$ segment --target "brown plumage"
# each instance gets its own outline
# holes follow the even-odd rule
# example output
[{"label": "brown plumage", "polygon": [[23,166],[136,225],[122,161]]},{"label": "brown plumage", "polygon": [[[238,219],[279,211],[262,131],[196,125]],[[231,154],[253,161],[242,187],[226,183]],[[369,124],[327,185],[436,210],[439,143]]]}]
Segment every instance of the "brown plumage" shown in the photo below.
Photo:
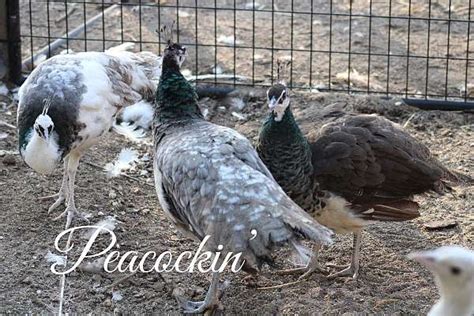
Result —
[{"label": "brown plumage", "polygon": [[410,220],[420,216],[418,204],[411,199],[413,195],[431,191],[442,193],[451,190],[450,185],[460,183],[460,176],[450,171],[431,155],[429,149],[411,136],[399,126],[385,118],[375,115],[360,115],[350,114],[337,110],[324,112],[324,119],[329,122],[322,126],[314,126],[306,138],[299,128],[290,109],[287,87],[280,83],[268,90],[269,106],[272,112],[262,128],[257,146],[258,153],[282,188],[302,207],[311,214],[322,224],[332,229],[337,233],[355,233],[354,250],[351,267],[334,276],[351,274],[355,277],[358,272],[358,255],[361,231],[366,225],[378,221],[401,221]]}]

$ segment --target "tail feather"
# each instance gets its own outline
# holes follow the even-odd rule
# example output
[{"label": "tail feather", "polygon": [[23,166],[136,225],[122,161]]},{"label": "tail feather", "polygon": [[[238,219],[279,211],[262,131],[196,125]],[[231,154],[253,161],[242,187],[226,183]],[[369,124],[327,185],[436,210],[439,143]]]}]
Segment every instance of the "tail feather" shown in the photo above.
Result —
[{"label": "tail feather", "polygon": [[418,203],[408,200],[398,200],[396,201],[389,201],[379,204],[359,206],[361,210],[358,214],[360,218],[371,221],[404,221],[411,220],[420,216]]}]

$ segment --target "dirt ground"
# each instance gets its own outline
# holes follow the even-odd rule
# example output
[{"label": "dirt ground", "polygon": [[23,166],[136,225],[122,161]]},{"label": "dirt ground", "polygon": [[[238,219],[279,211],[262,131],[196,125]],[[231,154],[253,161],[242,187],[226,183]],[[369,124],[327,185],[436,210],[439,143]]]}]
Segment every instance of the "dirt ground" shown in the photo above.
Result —
[{"label": "dirt ground", "polygon": [[[380,224],[369,227],[363,236],[361,276],[357,282],[350,279],[327,280],[316,273],[306,282],[275,290],[259,290],[260,287],[295,281],[297,276],[277,276],[268,269],[257,279],[245,279],[246,275],[226,273],[222,278],[231,281],[221,301],[227,314],[349,314],[353,313],[406,314],[426,313],[438,296],[431,275],[417,264],[407,260],[406,256],[410,251],[452,244],[474,247],[474,191],[472,186],[457,188],[454,193],[443,196],[417,196],[422,216],[414,221],[398,224]],[[17,153],[16,130],[2,125],[0,131],[0,314],[55,313],[58,307],[60,279],[50,271],[50,264],[45,257],[49,251],[54,252],[54,241],[65,222],[52,220],[62,209],[47,215],[48,201],[39,201],[38,197],[55,193],[59,188],[62,169],[49,177],[40,176],[26,166]],[[287,36],[292,17],[287,13],[276,14],[274,52],[267,32],[272,14],[257,11],[255,46],[263,46],[252,55],[252,49],[238,48],[235,56],[233,46],[222,42],[217,50],[207,45],[215,45],[213,23],[218,25],[218,35],[232,36],[234,31],[233,11],[219,10],[214,20],[214,10],[198,9],[199,49],[197,57],[195,48],[195,9],[162,8],[160,14],[155,6],[145,6],[139,10],[134,4],[124,8],[122,34],[120,10],[105,18],[104,37],[101,22],[87,30],[87,39],[71,40],[69,48],[75,51],[99,50],[115,45],[121,41],[144,41],[138,48],[159,52],[155,30],[158,26],[179,16],[181,42],[189,42],[190,53],[185,67],[195,74],[210,74],[215,62],[226,72],[253,77],[255,83],[269,83],[271,79],[271,58],[288,56],[291,39]],[[111,132],[82,159],[76,183],[76,204],[81,211],[89,213],[91,224],[114,215],[119,222],[115,229],[121,251],[133,250],[162,252],[169,250],[175,255],[187,250],[194,251],[198,244],[179,234],[160,208],[153,185],[152,162],[143,158],[126,176],[108,179],[102,168],[125,147],[136,149],[142,157],[151,151],[149,145],[133,143]],[[295,92],[293,98],[294,112],[303,129],[319,128],[318,112],[323,108],[337,103],[356,113],[378,113],[404,125],[408,121],[407,130],[430,148],[433,154],[448,167],[474,176],[474,115],[466,113],[425,112],[403,106],[395,100],[353,95]],[[194,299],[202,299],[211,278],[198,274],[158,273],[136,274],[114,286],[125,275],[79,271],[67,276],[63,309],[68,313],[149,314],[155,313],[180,314],[173,294],[178,288]],[[447,22],[431,22],[430,55],[440,57],[429,62],[428,82],[426,78],[426,58],[410,58],[408,85],[406,81],[406,57],[392,57],[390,63],[389,89],[398,92],[441,94],[445,94],[446,44]],[[221,101],[202,99],[201,105],[213,122],[235,128],[254,141],[266,112],[264,92],[256,90],[244,98],[246,105],[242,110],[234,110]],[[351,51],[384,53],[388,51],[388,20],[373,18],[371,42],[367,30],[369,18],[353,17]],[[30,1],[22,0],[23,58],[47,43],[43,38],[29,38],[31,25],[34,35],[48,36],[46,4]],[[347,82],[336,76],[348,68],[348,54],[315,53],[313,57],[312,87],[347,88]],[[67,11],[63,3],[50,3],[50,36],[57,37],[64,33],[66,22],[61,16],[75,6],[68,19],[68,30],[101,11],[100,7],[92,1],[85,5],[71,1]],[[365,79],[351,80],[351,90],[386,91],[388,57],[371,56],[370,84]],[[313,19],[313,50],[329,50],[329,1],[314,0],[314,11],[323,13]],[[348,264],[352,240],[351,236],[337,236],[334,244],[321,252],[321,263]],[[390,52],[401,55],[407,52],[407,19],[392,19]],[[427,21],[413,20],[411,24],[410,53],[425,56],[427,49]],[[312,22],[307,14],[294,14],[294,47],[302,50],[310,48],[309,28]],[[457,60],[449,63],[448,94],[459,96],[469,63]],[[349,18],[333,15],[332,50],[347,51]],[[239,11],[236,21],[236,40],[243,46],[253,45],[252,26],[252,11]],[[466,57],[466,23],[452,23],[450,57],[461,58]],[[293,72],[294,84],[309,86],[308,52],[294,52]],[[409,1],[399,0],[389,8],[387,0],[374,2],[373,13],[386,16],[389,10],[400,16],[408,15]],[[7,99],[0,101],[0,120],[15,125],[16,105]],[[364,77],[369,72],[367,56],[353,54],[350,65]],[[465,1],[452,0],[452,18],[468,19]],[[434,231],[426,230],[425,224],[435,220],[456,221],[456,227]],[[411,0],[411,14],[421,18],[428,16],[426,2]],[[432,5],[432,16],[445,20],[448,1],[440,0]],[[352,5],[353,14],[367,14],[366,0],[353,0]],[[333,13],[349,13],[349,1],[333,1]],[[295,11],[309,12],[309,1],[293,1]],[[291,10],[290,1],[274,0],[280,10]],[[217,1],[220,8],[233,8],[235,1]],[[289,267],[284,253],[279,253],[281,267]],[[199,5],[213,7],[215,1],[199,0]],[[194,1],[180,0],[178,4],[194,6]],[[141,34],[136,20],[140,13],[142,17]],[[236,1],[236,7],[244,8],[247,1]],[[259,1],[268,9],[273,1]],[[160,1],[173,7],[176,1]],[[100,239],[99,246],[106,246],[106,240]],[[74,241],[78,244],[85,242],[79,237]]]},{"label": "dirt ground", "polygon": [[[230,287],[225,291],[222,301],[226,314],[328,314],[361,313],[392,314],[418,314],[426,312],[436,299],[437,294],[430,274],[417,264],[407,260],[406,255],[412,250],[426,249],[448,244],[458,244],[473,248],[474,242],[473,210],[474,192],[472,187],[457,188],[454,193],[443,196],[418,196],[422,216],[414,221],[398,224],[376,224],[364,232],[361,275],[357,282],[350,279],[327,280],[321,275],[315,274],[307,282],[276,290],[259,290],[258,287],[280,284],[296,280],[296,276],[277,276],[267,269],[258,279],[245,279],[245,274],[226,273],[222,279],[230,280]],[[0,247],[0,313],[41,313],[58,311],[59,277],[53,274],[45,257],[49,251],[54,252],[54,240],[63,227],[65,221],[51,221],[56,214],[47,214],[48,201],[38,201],[38,197],[54,193],[59,187],[61,176],[60,169],[51,177],[40,176],[27,167],[16,153],[17,143],[14,129],[2,128],[2,133],[6,133],[0,142],[0,182],[1,186]],[[111,161],[124,146],[138,150],[141,157],[150,151],[149,145],[128,142],[121,136],[110,133],[102,142],[87,153],[80,166],[77,179],[76,203],[80,210],[89,213],[91,223],[97,222],[109,215],[116,217],[119,222],[115,229],[120,251],[134,250],[163,252],[169,250],[175,255],[186,250],[195,251],[197,244],[179,234],[160,208],[152,183],[152,165],[150,161],[142,161],[127,174],[134,178],[121,177],[108,179],[100,167]],[[157,313],[178,314],[180,310],[171,294],[180,289],[195,299],[203,298],[210,278],[199,274],[158,273],[136,274],[115,286],[110,285],[128,274],[91,273],[80,271],[68,275],[65,290],[65,311],[73,313],[110,313],[125,314]],[[407,127],[408,131],[428,146],[443,163],[453,169],[473,176],[474,118],[472,114],[416,111],[391,101],[344,95],[319,93],[315,94],[296,94],[293,100],[296,117],[304,128],[319,128],[317,114],[322,107],[339,103],[349,110],[361,113],[380,113],[402,124],[412,117]],[[263,97],[249,99],[241,114],[246,117],[243,121],[231,115],[232,111],[213,100],[204,99],[201,103],[202,109],[208,109],[213,122],[233,127],[255,141],[260,123],[266,114]],[[321,262],[341,264],[348,263],[351,244],[350,236],[338,236],[335,243],[321,253]],[[451,220],[457,223],[456,227],[429,232],[423,225],[434,220]],[[11,105],[0,112],[0,120],[15,124],[15,106]],[[284,254],[279,254],[280,267],[290,267]],[[106,239],[101,239],[98,246],[105,247]],[[113,299],[113,293],[122,295],[120,300]],[[71,254],[72,259],[78,255],[76,247]],[[76,243],[80,244],[85,241],[77,236]]]}]

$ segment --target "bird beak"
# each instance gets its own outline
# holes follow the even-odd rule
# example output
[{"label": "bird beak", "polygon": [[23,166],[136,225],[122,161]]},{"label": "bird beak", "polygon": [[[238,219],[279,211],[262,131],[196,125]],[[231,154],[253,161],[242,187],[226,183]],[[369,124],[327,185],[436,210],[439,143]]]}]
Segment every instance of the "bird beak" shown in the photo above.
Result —
[{"label": "bird beak", "polygon": [[268,107],[269,105],[270,110],[272,110],[276,107],[278,103],[276,99],[276,98],[273,97],[273,98],[269,100]]},{"label": "bird beak", "polygon": [[427,268],[431,270],[435,268],[436,266],[436,260],[430,251],[424,251],[422,252],[416,252],[410,253],[407,257],[412,260],[416,261],[423,265]]}]

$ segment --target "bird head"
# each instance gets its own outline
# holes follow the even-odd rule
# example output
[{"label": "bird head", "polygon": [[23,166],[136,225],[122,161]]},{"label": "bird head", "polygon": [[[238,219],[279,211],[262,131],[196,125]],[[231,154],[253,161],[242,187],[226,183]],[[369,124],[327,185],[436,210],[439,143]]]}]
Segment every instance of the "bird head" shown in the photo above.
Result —
[{"label": "bird head", "polygon": [[34,125],[34,129],[37,135],[42,139],[46,141],[48,141],[50,138],[52,134],[54,127],[54,123],[48,113],[50,106],[51,106],[52,98],[49,98],[44,100],[44,106],[42,112],[36,119]]},{"label": "bird head", "polygon": [[290,99],[287,87],[283,82],[279,82],[268,89],[267,94],[267,98],[268,106],[270,110],[275,116],[275,121],[281,121],[285,111],[288,107],[290,103]]},{"label": "bird head", "polygon": [[180,45],[176,43],[172,43],[170,42],[164,51],[164,59],[172,59],[176,64],[180,69],[185,60],[187,55],[187,51],[185,46]]},{"label": "bird head", "polygon": [[51,136],[52,133],[54,128],[54,123],[49,115],[45,114],[47,113],[41,113],[36,119],[34,125],[34,129],[38,136],[46,141],[48,141]]},{"label": "bird head", "polygon": [[442,292],[442,294],[449,294],[462,293],[466,291],[474,291],[474,251],[457,246],[444,246],[433,250],[411,253],[408,257],[420,263],[433,273],[436,279],[438,286]]},{"label": "bird head", "polygon": [[164,51],[163,64],[169,67],[177,68],[179,69],[184,62],[186,57],[186,49],[185,47],[173,42],[173,36],[174,22],[170,25],[164,25],[160,30],[160,32],[167,43],[167,45]]},{"label": "bird head", "polygon": [[289,92],[286,83],[285,78],[287,77],[288,69],[291,64],[291,61],[285,61],[278,59],[277,62],[277,83],[270,88],[267,92],[267,98],[269,109],[273,113],[275,117],[275,121],[281,121],[285,112],[288,107],[290,103]]}]

